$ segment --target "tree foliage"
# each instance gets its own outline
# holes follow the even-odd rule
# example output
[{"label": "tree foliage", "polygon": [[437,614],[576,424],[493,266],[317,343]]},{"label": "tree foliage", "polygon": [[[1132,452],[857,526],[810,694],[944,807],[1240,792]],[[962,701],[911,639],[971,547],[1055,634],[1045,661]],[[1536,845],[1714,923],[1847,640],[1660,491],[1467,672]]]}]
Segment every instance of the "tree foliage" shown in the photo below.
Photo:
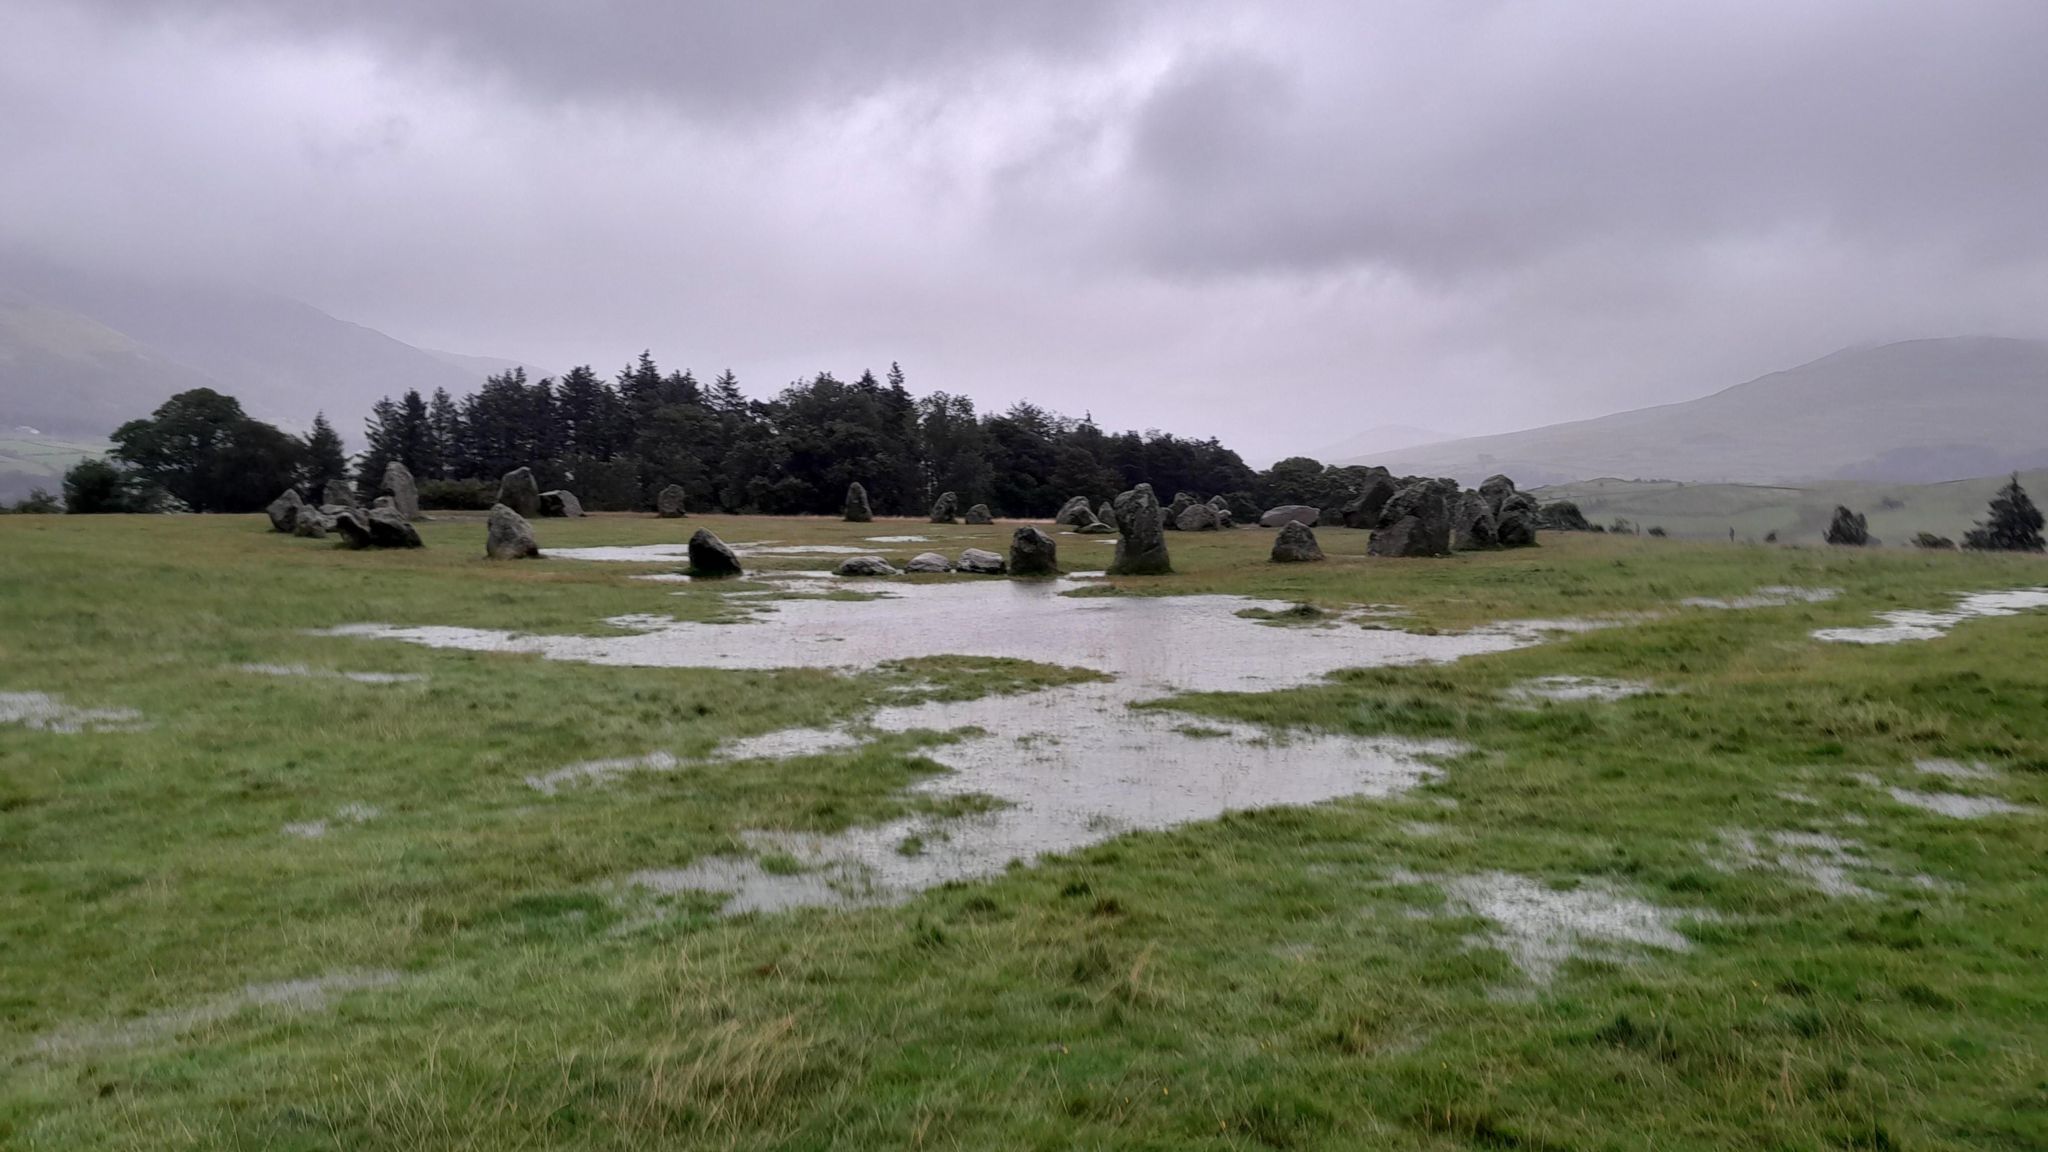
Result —
[{"label": "tree foliage", "polygon": [[194,511],[244,512],[258,510],[301,479],[307,455],[306,444],[271,425],[249,418],[234,398],[203,388],[174,395],[148,418],[128,422],[113,432],[114,457]]},{"label": "tree foliage", "polygon": [[2040,552],[2044,550],[2044,516],[2019,483],[2018,475],[2014,474],[2007,485],[2000,490],[1990,503],[1988,518],[1965,534],[1964,547],[1978,550]]},{"label": "tree foliage", "polygon": [[156,511],[162,501],[162,493],[152,484],[136,473],[105,460],[90,458],[77,463],[62,478],[63,510],[71,514],[99,514],[144,513]]}]

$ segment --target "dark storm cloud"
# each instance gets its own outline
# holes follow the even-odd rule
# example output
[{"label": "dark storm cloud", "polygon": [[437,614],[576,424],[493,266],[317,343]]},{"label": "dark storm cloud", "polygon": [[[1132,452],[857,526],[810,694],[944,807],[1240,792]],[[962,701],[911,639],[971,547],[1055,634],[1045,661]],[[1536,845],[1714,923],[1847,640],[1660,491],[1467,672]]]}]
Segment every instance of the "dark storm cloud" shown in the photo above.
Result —
[{"label": "dark storm cloud", "polygon": [[1104,422],[1221,435],[1259,455],[1302,449],[1384,422],[1476,433],[1686,397],[1856,342],[1972,331],[2048,336],[2047,6],[2028,0],[1933,4],[1865,0],[1252,2],[1017,3],[982,0],[433,3],[428,0],[3,0],[12,34],[0,46],[0,241],[70,256],[244,279],[420,341],[562,365],[655,349],[706,370],[732,363],[758,392],[801,372],[904,361],[917,385],[1094,411]]}]

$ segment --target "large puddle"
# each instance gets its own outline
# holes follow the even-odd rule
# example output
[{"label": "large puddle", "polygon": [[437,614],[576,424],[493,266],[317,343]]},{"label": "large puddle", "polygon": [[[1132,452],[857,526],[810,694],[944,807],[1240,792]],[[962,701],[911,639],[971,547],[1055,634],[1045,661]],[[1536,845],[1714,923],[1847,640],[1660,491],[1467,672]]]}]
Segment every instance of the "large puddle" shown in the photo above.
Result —
[{"label": "large puddle", "polygon": [[[637,615],[606,621],[626,635],[543,636],[485,629],[357,624],[327,633],[471,651],[529,653],[550,659],[622,666],[757,669],[804,667],[864,670],[886,662],[941,655],[1008,658],[1092,669],[1112,679],[1018,695],[883,708],[853,727],[773,733],[720,751],[718,758],[783,757],[844,748],[886,734],[929,730],[950,737],[921,754],[950,770],[916,785],[913,795],[958,812],[961,797],[987,798],[996,806],[972,815],[919,815],[826,837],[759,831],[745,837],[758,856],[711,859],[630,876],[631,884],[652,890],[724,893],[726,911],[887,902],[943,882],[994,875],[1013,862],[1081,848],[1131,830],[1168,828],[1234,811],[1396,793],[1431,775],[1431,758],[1456,751],[1453,744],[1286,734],[1135,705],[1184,692],[1267,692],[1310,683],[1340,668],[1440,662],[1535,644],[1548,632],[1584,626],[1570,621],[1512,623],[1456,634],[1424,635],[1354,626],[1284,627],[1258,623],[1240,613],[1285,611],[1289,604],[1219,595],[1182,597],[1064,596],[1072,581],[889,584],[890,595],[862,602],[788,599],[740,624],[708,624]],[[596,785],[628,771],[672,771],[682,765],[665,752],[569,766],[528,781],[544,794]]]},{"label": "large puddle", "polygon": [[85,708],[69,704],[58,697],[39,692],[0,692],[0,724],[19,724],[29,729],[68,734],[91,732],[133,732],[147,728],[147,721],[137,712],[126,708],[103,709]]},{"label": "large puddle", "polygon": [[1813,637],[1823,641],[1866,644],[1886,644],[1937,639],[1961,623],[1974,619],[2011,616],[2048,607],[2048,587],[1964,594],[1959,596],[1955,607],[1947,611],[1906,610],[1878,613],[1882,625],[1822,629],[1812,632]]}]

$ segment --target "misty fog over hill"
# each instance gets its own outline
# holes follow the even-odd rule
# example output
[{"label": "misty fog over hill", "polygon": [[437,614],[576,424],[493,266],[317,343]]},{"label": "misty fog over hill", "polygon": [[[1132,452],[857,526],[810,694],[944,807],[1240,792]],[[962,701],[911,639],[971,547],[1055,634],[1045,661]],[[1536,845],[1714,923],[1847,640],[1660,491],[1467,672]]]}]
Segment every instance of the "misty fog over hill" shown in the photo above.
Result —
[{"label": "misty fog over hill", "polygon": [[1796,483],[1841,480],[1929,483],[1989,475],[2048,464],[2048,342],[1990,337],[1956,337],[1852,348],[1694,400],[1506,434],[1458,440],[1384,453],[1357,463],[1384,464],[1396,472],[1454,476],[1469,483],[1503,472],[1526,484],[1557,484],[1603,477],[1711,482]]}]

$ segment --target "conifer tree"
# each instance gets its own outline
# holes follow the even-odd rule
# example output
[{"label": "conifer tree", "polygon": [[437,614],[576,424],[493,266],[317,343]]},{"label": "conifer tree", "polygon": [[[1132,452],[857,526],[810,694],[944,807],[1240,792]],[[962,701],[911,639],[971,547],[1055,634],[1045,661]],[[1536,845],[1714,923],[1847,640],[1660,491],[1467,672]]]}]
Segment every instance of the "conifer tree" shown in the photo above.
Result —
[{"label": "conifer tree", "polygon": [[1964,544],[1966,548],[1982,550],[2040,552],[2044,550],[2044,516],[2021,486],[2016,472],[1990,503],[1988,518],[1966,534]]}]

